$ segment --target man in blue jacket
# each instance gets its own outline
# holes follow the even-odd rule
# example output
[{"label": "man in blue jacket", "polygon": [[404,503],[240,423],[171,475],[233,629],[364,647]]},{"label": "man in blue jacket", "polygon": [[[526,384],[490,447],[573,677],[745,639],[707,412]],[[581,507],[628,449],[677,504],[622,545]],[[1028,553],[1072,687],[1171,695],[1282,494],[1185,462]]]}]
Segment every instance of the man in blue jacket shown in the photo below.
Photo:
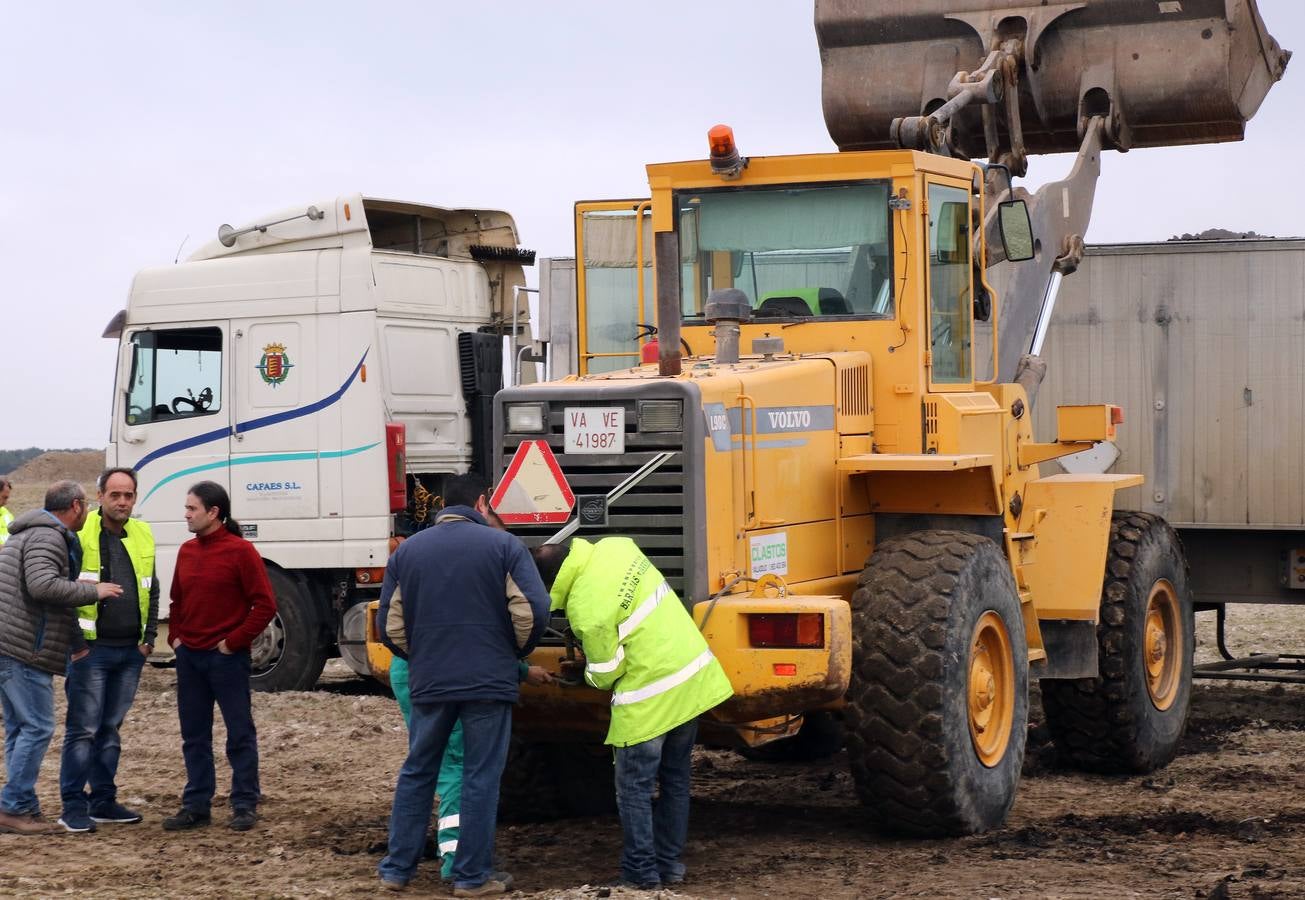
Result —
[{"label": "man in blue jacket", "polygon": [[398,590],[408,653],[411,706],[409,754],[399,774],[390,824],[388,853],[378,866],[382,884],[401,891],[413,876],[424,847],[440,763],[454,724],[461,723],[464,749],[459,845],[453,872],[454,896],[475,897],[507,892],[512,876],[492,869],[499,784],[506,758],[511,728],[511,708],[518,698],[518,661],[535,648],[548,622],[550,600],[528,551],[517,538],[488,526],[483,516],[470,506],[446,506],[434,525],[400,544],[387,565],[381,603],[386,608]]}]

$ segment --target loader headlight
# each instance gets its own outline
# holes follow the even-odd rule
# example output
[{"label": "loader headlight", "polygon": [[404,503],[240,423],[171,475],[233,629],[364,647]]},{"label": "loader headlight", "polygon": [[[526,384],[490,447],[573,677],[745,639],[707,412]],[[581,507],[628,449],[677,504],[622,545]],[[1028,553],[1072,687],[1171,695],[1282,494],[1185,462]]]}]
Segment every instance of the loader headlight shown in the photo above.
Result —
[{"label": "loader headlight", "polygon": [[543,433],[546,429],[546,416],[544,404],[536,403],[516,403],[506,405],[507,415],[507,431],[511,433]]},{"label": "loader headlight", "polygon": [[679,400],[649,400],[638,402],[638,429],[642,432],[671,432],[683,430],[683,402]]}]

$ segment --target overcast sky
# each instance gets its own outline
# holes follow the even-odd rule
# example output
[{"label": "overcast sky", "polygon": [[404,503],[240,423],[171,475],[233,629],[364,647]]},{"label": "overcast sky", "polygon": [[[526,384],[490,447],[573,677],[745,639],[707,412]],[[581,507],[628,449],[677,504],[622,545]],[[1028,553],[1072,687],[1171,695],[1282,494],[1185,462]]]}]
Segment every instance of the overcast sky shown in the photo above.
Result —
[{"label": "overcast sky", "polygon": [[[215,236],[218,225],[351,192],[443,205],[502,208],[515,215],[523,244],[546,256],[572,255],[572,204],[579,199],[646,196],[645,163],[703,157],[706,129],[720,120],[733,125],[745,155],[832,151],[821,113],[819,62],[809,0],[660,0],[656,3],[593,2],[393,3],[325,2],[11,4],[6,7],[6,46],[0,58],[0,172],[0,255],[4,273],[3,326],[0,330],[0,447],[105,445],[114,370],[114,345],[98,335],[124,301],[134,271],[184,256]],[[1089,241],[1146,241],[1217,226],[1277,235],[1305,234],[1305,186],[1291,171],[1305,136],[1305,62],[1302,55],[1268,97],[1242,143],[1105,154]],[[1259,0],[1269,30],[1287,49],[1305,50],[1305,5],[1298,0]],[[1069,157],[1035,159],[1028,185],[1064,174]]]}]

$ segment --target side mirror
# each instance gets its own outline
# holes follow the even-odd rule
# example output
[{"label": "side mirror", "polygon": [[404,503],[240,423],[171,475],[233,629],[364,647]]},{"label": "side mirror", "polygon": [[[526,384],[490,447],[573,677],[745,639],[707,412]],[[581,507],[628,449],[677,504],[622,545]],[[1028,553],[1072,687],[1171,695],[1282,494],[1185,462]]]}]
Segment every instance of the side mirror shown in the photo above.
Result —
[{"label": "side mirror", "polygon": [[1034,242],[1031,223],[1026,203],[1022,200],[999,203],[998,220],[1001,237],[1006,257],[1009,261],[1016,262],[1026,261],[1034,257]]}]

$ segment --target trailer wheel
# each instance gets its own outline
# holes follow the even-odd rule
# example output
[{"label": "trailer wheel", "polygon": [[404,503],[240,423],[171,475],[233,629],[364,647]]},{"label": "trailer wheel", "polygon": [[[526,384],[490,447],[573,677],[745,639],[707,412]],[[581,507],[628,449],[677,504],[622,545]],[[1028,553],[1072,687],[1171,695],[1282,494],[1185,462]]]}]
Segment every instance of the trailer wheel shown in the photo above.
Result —
[{"label": "trailer wheel", "polygon": [[301,580],[279,569],[268,567],[268,575],[277,601],[277,613],[267,627],[251,644],[251,687],[256,690],[271,692],[313,689],[326,662],[326,648],[322,640],[319,616],[306,587]]},{"label": "trailer wheel", "polygon": [[612,750],[606,746],[591,744],[533,743],[513,737],[500,785],[499,819],[508,823],[543,822],[567,818],[610,814],[617,810]]},{"label": "trailer wheel", "polygon": [[1176,533],[1161,517],[1139,512],[1117,512],[1113,515],[1097,632],[1098,670],[1097,678],[1042,682],[1043,705],[1060,756],[1075,766],[1090,771],[1145,773],[1166,765],[1175,757],[1187,720],[1191,694],[1194,627],[1185,556]]},{"label": "trailer wheel", "polygon": [[994,543],[978,535],[953,531],[922,531],[882,542],[870,558],[853,594],[853,668],[846,719],[849,760],[860,799],[880,829],[919,836],[971,834],[1001,824],[1016,795],[1025,747],[1028,698],[1028,658],[1020,603],[1007,560]]}]

